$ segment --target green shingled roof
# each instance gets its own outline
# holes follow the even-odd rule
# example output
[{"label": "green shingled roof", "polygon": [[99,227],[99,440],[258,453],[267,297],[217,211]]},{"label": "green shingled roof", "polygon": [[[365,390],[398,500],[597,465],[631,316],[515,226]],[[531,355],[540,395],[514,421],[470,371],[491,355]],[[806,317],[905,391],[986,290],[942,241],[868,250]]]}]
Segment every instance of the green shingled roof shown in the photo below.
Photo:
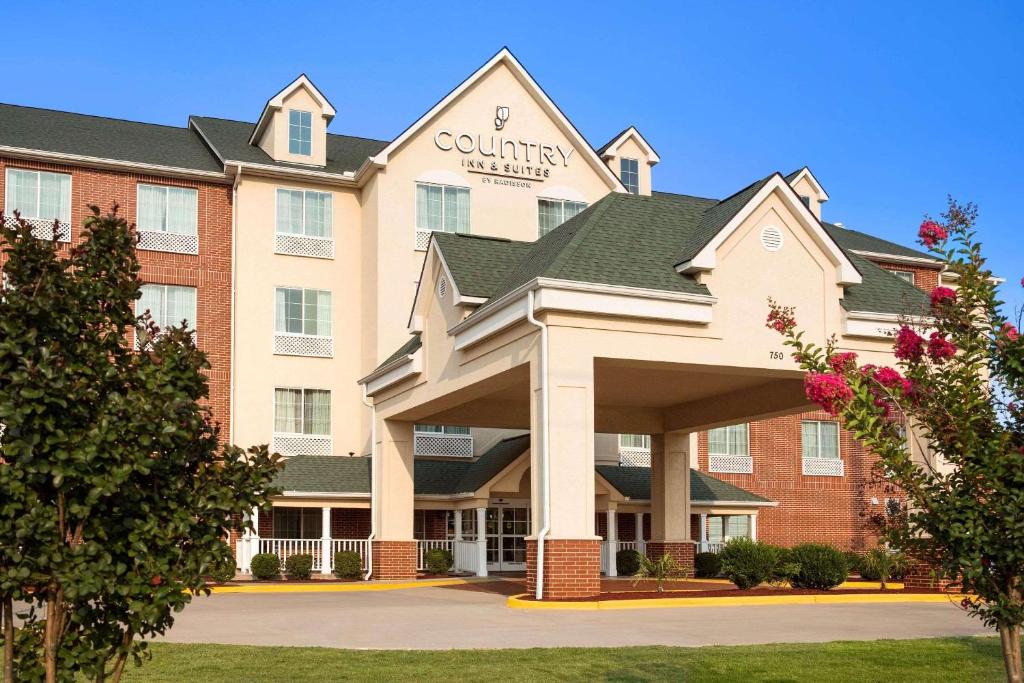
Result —
[{"label": "green shingled roof", "polygon": [[707,208],[694,228],[685,235],[682,242],[683,246],[679,252],[674,264],[683,263],[695,257],[764,186],[775,175],[774,173],[749,185],[733,195]]},{"label": "green shingled roof", "polygon": [[[308,165],[275,161],[258,146],[248,144],[255,125],[254,123],[209,117],[191,116],[190,121],[224,161],[228,160],[308,170]],[[376,154],[390,143],[384,141],[327,133],[326,165],[315,170],[332,173],[354,172],[371,156]]]},{"label": "green shingled roof", "polygon": [[421,333],[415,333],[410,336],[409,340],[393,353],[378,366],[378,369],[400,358],[413,353],[419,349],[422,345]]},{"label": "green shingled roof", "polygon": [[920,289],[862,257],[844,248],[845,253],[862,275],[862,284],[845,286],[842,303],[844,310],[853,311],[902,315],[925,315],[930,309],[929,296]]},{"label": "green shingled roof", "polygon": [[512,269],[532,247],[532,243],[515,241],[506,239],[453,233],[435,232],[433,237],[450,269],[459,292],[464,296],[483,297],[490,297]]},{"label": "green shingled roof", "polygon": [[[690,491],[691,501],[701,503],[733,502],[740,503],[770,503],[768,499],[762,497],[697,470],[690,469]],[[651,469],[644,467],[597,466],[596,471],[622,494],[634,500],[649,500],[651,496]]]},{"label": "green shingled roof", "polygon": [[224,169],[216,158],[197,136],[187,128],[161,125],[6,104],[0,104],[0,144],[11,147],[199,171],[220,172]]},{"label": "green shingled roof", "polygon": [[317,456],[299,455],[288,458],[284,461],[284,466],[276,475],[273,485],[289,492],[370,494],[370,459],[361,457]]},{"label": "green shingled roof", "polygon": [[843,227],[830,223],[822,222],[823,227],[833,239],[845,249],[906,257],[928,259],[940,264],[935,255],[920,251],[858,231]]}]

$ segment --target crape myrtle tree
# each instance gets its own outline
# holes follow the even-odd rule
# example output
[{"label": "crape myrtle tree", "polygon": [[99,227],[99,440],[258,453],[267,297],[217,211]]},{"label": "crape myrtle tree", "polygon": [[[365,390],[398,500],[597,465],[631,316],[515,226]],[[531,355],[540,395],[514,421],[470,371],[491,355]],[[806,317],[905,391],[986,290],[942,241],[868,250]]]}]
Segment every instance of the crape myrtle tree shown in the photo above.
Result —
[{"label": "crape myrtle tree", "polygon": [[[84,222],[83,241],[65,252],[54,240],[35,239],[27,222],[0,215],[0,247],[6,257],[0,301],[0,576],[4,681],[119,680],[128,660],[139,663],[146,654],[145,639],[166,631],[195,594],[206,592],[206,576],[234,560],[225,539],[247,511],[268,505],[277,460],[264,446],[247,450],[222,446],[205,400],[208,396],[206,356],[196,349],[192,334],[183,326],[158,330],[147,314],[137,318],[133,307],[140,294],[135,232],[113,207],[105,216],[94,206]],[[137,344],[126,333],[135,328]]]},{"label": "crape myrtle tree", "polygon": [[[894,339],[895,368],[859,364],[855,353],[838,351],[834,337],[822,347],[805,340],[792,309],[769,300],[768,326],[780,332],[805,374],[806,396],[840,419],[848,429],[876,454],[882,475],[907,497],[907,511],[881,530],[889,545],[934,568],[937,577],[951,580],[970,596],[961,602],[963,608],[999,631],[1008,681],[1022,682],[1021,625],[1024,618],[1024,346],[1016,326],[1001,314],[995,280],[986,265],[975,231],[976,207],[960,204],[951,198],[939,220],[926,219],[920,226],[919,241],[945,262],[957,289],[939,286],[930,293],[930,312],[903,319]],[[904,422],[931,447],[935,460],[914,458],[908,448]]]}]

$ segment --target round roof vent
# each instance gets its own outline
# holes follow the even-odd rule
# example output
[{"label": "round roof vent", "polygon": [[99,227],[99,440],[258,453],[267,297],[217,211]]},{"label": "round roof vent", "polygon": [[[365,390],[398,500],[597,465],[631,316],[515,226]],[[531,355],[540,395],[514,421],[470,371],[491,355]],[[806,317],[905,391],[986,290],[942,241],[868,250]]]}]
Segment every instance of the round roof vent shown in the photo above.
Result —
[{"label": "round roof vent", "polygon": [[777,251],[783,246],[783,234],[777,227],[769,225],[762,228],[760,237],[762,245],[765,249],[772,252]]}]

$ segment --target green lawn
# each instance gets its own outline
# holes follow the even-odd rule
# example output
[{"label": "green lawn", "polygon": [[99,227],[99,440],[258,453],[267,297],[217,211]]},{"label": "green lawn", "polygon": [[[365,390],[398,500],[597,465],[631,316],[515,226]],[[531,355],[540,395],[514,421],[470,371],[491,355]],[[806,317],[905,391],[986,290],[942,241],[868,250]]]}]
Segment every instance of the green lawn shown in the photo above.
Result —
[{"label": "green lawn", "polygon": [[907,683],[918,681],[998,681],[1004,678],[998,639],[990,638],[943,639],[702,648],[643,647],[599,649],[468,650],[435,652],[419,651],[356,651],[310,648],[161,644],[152,646],[153,659],[124,677],[130,681],[159,681],[196,683],[289,681],[414,681],[418,680],[501,681],[769,681],[776,683],[787,681],[879,681]]}]

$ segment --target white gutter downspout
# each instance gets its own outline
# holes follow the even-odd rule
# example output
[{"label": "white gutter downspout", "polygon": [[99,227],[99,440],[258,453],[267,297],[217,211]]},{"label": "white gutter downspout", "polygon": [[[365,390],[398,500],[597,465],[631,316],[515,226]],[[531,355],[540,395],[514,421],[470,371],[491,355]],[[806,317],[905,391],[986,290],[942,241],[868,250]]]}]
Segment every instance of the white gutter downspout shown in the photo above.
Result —
[{"label": "white gutter downspout", "polygon": [[371,449],[370,453],[371,463],[371,490],[370,495],[371,509],[371,532],[367,539],[367,569],[363,580],[369,580],[373,572],[372,564],[373,554],[372,543],[376,536],[376,518],[377,494],[378,478],[373,475],[374,464],[377,453],[376,444],[376,428],[375,405],[368,401],[367,390],[367,385],[363,383],[363,404],[371,409]]},{"label": "white gutter downspout", "polygon": [[232,239],[231,272],[231,292],[230,337],[231,348],[229,364],[229,428],[228,443],[233,445],[235,441],[235,387],[236,377],[235,372],[236,342],[237,275],[238,266],[237,259],[237,244],[238,202],[238,187],[241,181],[241,167],[238,167],[232,186],[232,216],[231,233]]},{"label": "white gutter downspout", "polygon": [[541,509],[542,515],[542,527],[537,536],[537,557],[535,598],[540,601],[543,597],[545,540],[550,530],[550,493],[549,458],[549,393],[548,370],[548,329],[546,324],[537,320],[534,314],[535,290],[528,291],[527,321],[541,329],[540,367],[541,389],[541,415],[542,435],[539,459],[539,488],[543,497]]}]

